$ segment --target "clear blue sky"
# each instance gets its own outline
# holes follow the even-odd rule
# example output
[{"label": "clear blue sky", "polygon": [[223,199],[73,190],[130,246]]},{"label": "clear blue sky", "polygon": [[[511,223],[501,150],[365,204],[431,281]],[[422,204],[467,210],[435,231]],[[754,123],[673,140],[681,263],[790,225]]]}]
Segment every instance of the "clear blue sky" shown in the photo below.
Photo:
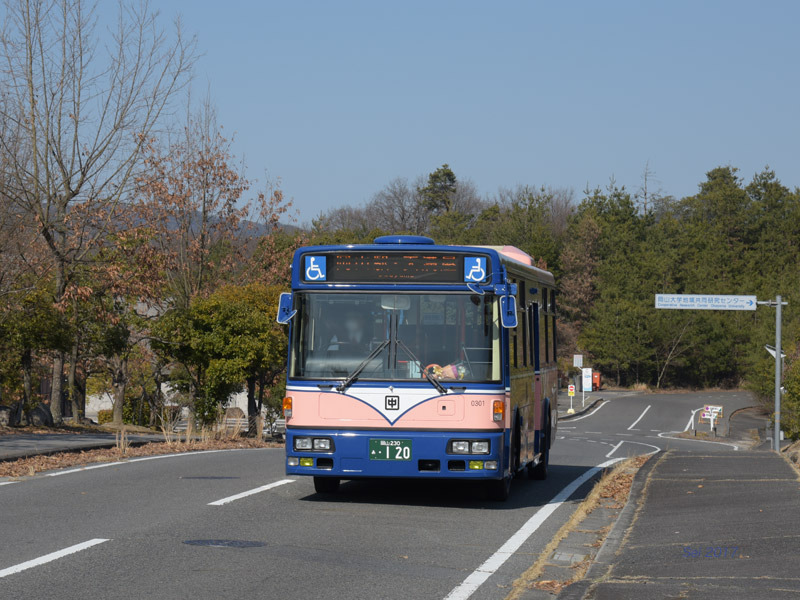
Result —
[{"label": "clear blue sky", "polygon": [[692,195],[708,170],[725,163],[739,167],[745,180],[768,164],[787,186],[800,185],[800,34],[800,1],[677,1],[493,2],[453,1],[218,1],[158,0],[164,18],[181,14],[187,32],[196,34],[201,53],[193,88],[201,94],[209,87],[221,123],[236,134],[235,152],[246,157],[249,176],[263,180],[265,169],[294,200],[304,222],[330,207],[362,203],[398,175],[412,179],[448,162],[459,178],[472,180],[483,195],[520,184],[583,188],[605,185],[611,176],[632,190],[638,187],[647,161],[664,194]]}]

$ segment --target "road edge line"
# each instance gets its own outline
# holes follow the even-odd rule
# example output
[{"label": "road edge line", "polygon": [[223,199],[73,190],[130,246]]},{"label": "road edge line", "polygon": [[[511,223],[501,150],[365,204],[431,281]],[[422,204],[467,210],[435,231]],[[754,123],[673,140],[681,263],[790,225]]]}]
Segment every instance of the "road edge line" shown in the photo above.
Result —
[{"label": "road edge line", "polygon": [[588,470],[561,489],[557,494],[535,512],[517,531],[508,538],[506,542],[447,595],[444,600],[466,600],[508,560],[552,514],[556,510],[568,500],[573,493],[603,469],[623,460],[622,458],[608,460]]}]

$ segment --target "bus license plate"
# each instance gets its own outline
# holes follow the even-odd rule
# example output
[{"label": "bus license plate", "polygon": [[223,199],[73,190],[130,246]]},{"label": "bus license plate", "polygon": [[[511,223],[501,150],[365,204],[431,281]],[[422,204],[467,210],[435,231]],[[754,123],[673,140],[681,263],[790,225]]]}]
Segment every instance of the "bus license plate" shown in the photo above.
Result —
[{"label": "bus license plate", "polygon": [[369,439],[369,456],[371,460],[380,460],[403,461],[411,460],[412,441],[403,439],[399,440],[379,439]]}]

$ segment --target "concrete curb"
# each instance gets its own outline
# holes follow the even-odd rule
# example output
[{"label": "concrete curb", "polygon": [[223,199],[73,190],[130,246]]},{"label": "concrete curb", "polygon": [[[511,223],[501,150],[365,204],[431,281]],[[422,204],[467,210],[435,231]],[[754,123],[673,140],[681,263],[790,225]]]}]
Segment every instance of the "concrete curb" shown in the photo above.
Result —
[{"label": "concrete curb", "polygon": [[667,451],[660,451],[652,456],[637,473],[634,477],[628,499],[618,518],[595,557],[593,563],[583,578],[566,588],[557,596],[558,600],[582,600],[592,585],[597,581],[605,577],[613,565],[616,554],[621,545],[626,533],[633,521],[639,501],[651,471],[660,461]]},{"label": "concrete curb", "polygon": [[558,413],[558,421],[573,419],[588,412],[596,406],[600,402],[604,400],[602,396],[593,401],[587,406],[579,410],[572,414],[562,413]]}]

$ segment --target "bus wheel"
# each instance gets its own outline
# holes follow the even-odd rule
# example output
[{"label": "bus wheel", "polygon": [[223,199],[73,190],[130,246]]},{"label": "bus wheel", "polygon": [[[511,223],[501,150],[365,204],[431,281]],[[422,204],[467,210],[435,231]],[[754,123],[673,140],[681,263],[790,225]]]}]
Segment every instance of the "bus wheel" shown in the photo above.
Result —
[{"label": "bus wheel", "polygon": [[314,477],[314,488],[317,493],[334,493],[338,490],[340,483],[340,479],[329,477]]},{"label": "bus wheel", "polygon": [[505,501],[508,499],[510,492],[512,476],[510,475],[500,480],[493,480],[488,482],[488,495],[491,500],[500,501]]},{"label": "bus wheel", "polygon": [[543,443],[544,449],[540,456],[539,462],[534,466],[528,466],[528,473],[530,478],[536,480],[545,480],[547,476],[549,460],[551,427],[548,421],[546,437]]}]

